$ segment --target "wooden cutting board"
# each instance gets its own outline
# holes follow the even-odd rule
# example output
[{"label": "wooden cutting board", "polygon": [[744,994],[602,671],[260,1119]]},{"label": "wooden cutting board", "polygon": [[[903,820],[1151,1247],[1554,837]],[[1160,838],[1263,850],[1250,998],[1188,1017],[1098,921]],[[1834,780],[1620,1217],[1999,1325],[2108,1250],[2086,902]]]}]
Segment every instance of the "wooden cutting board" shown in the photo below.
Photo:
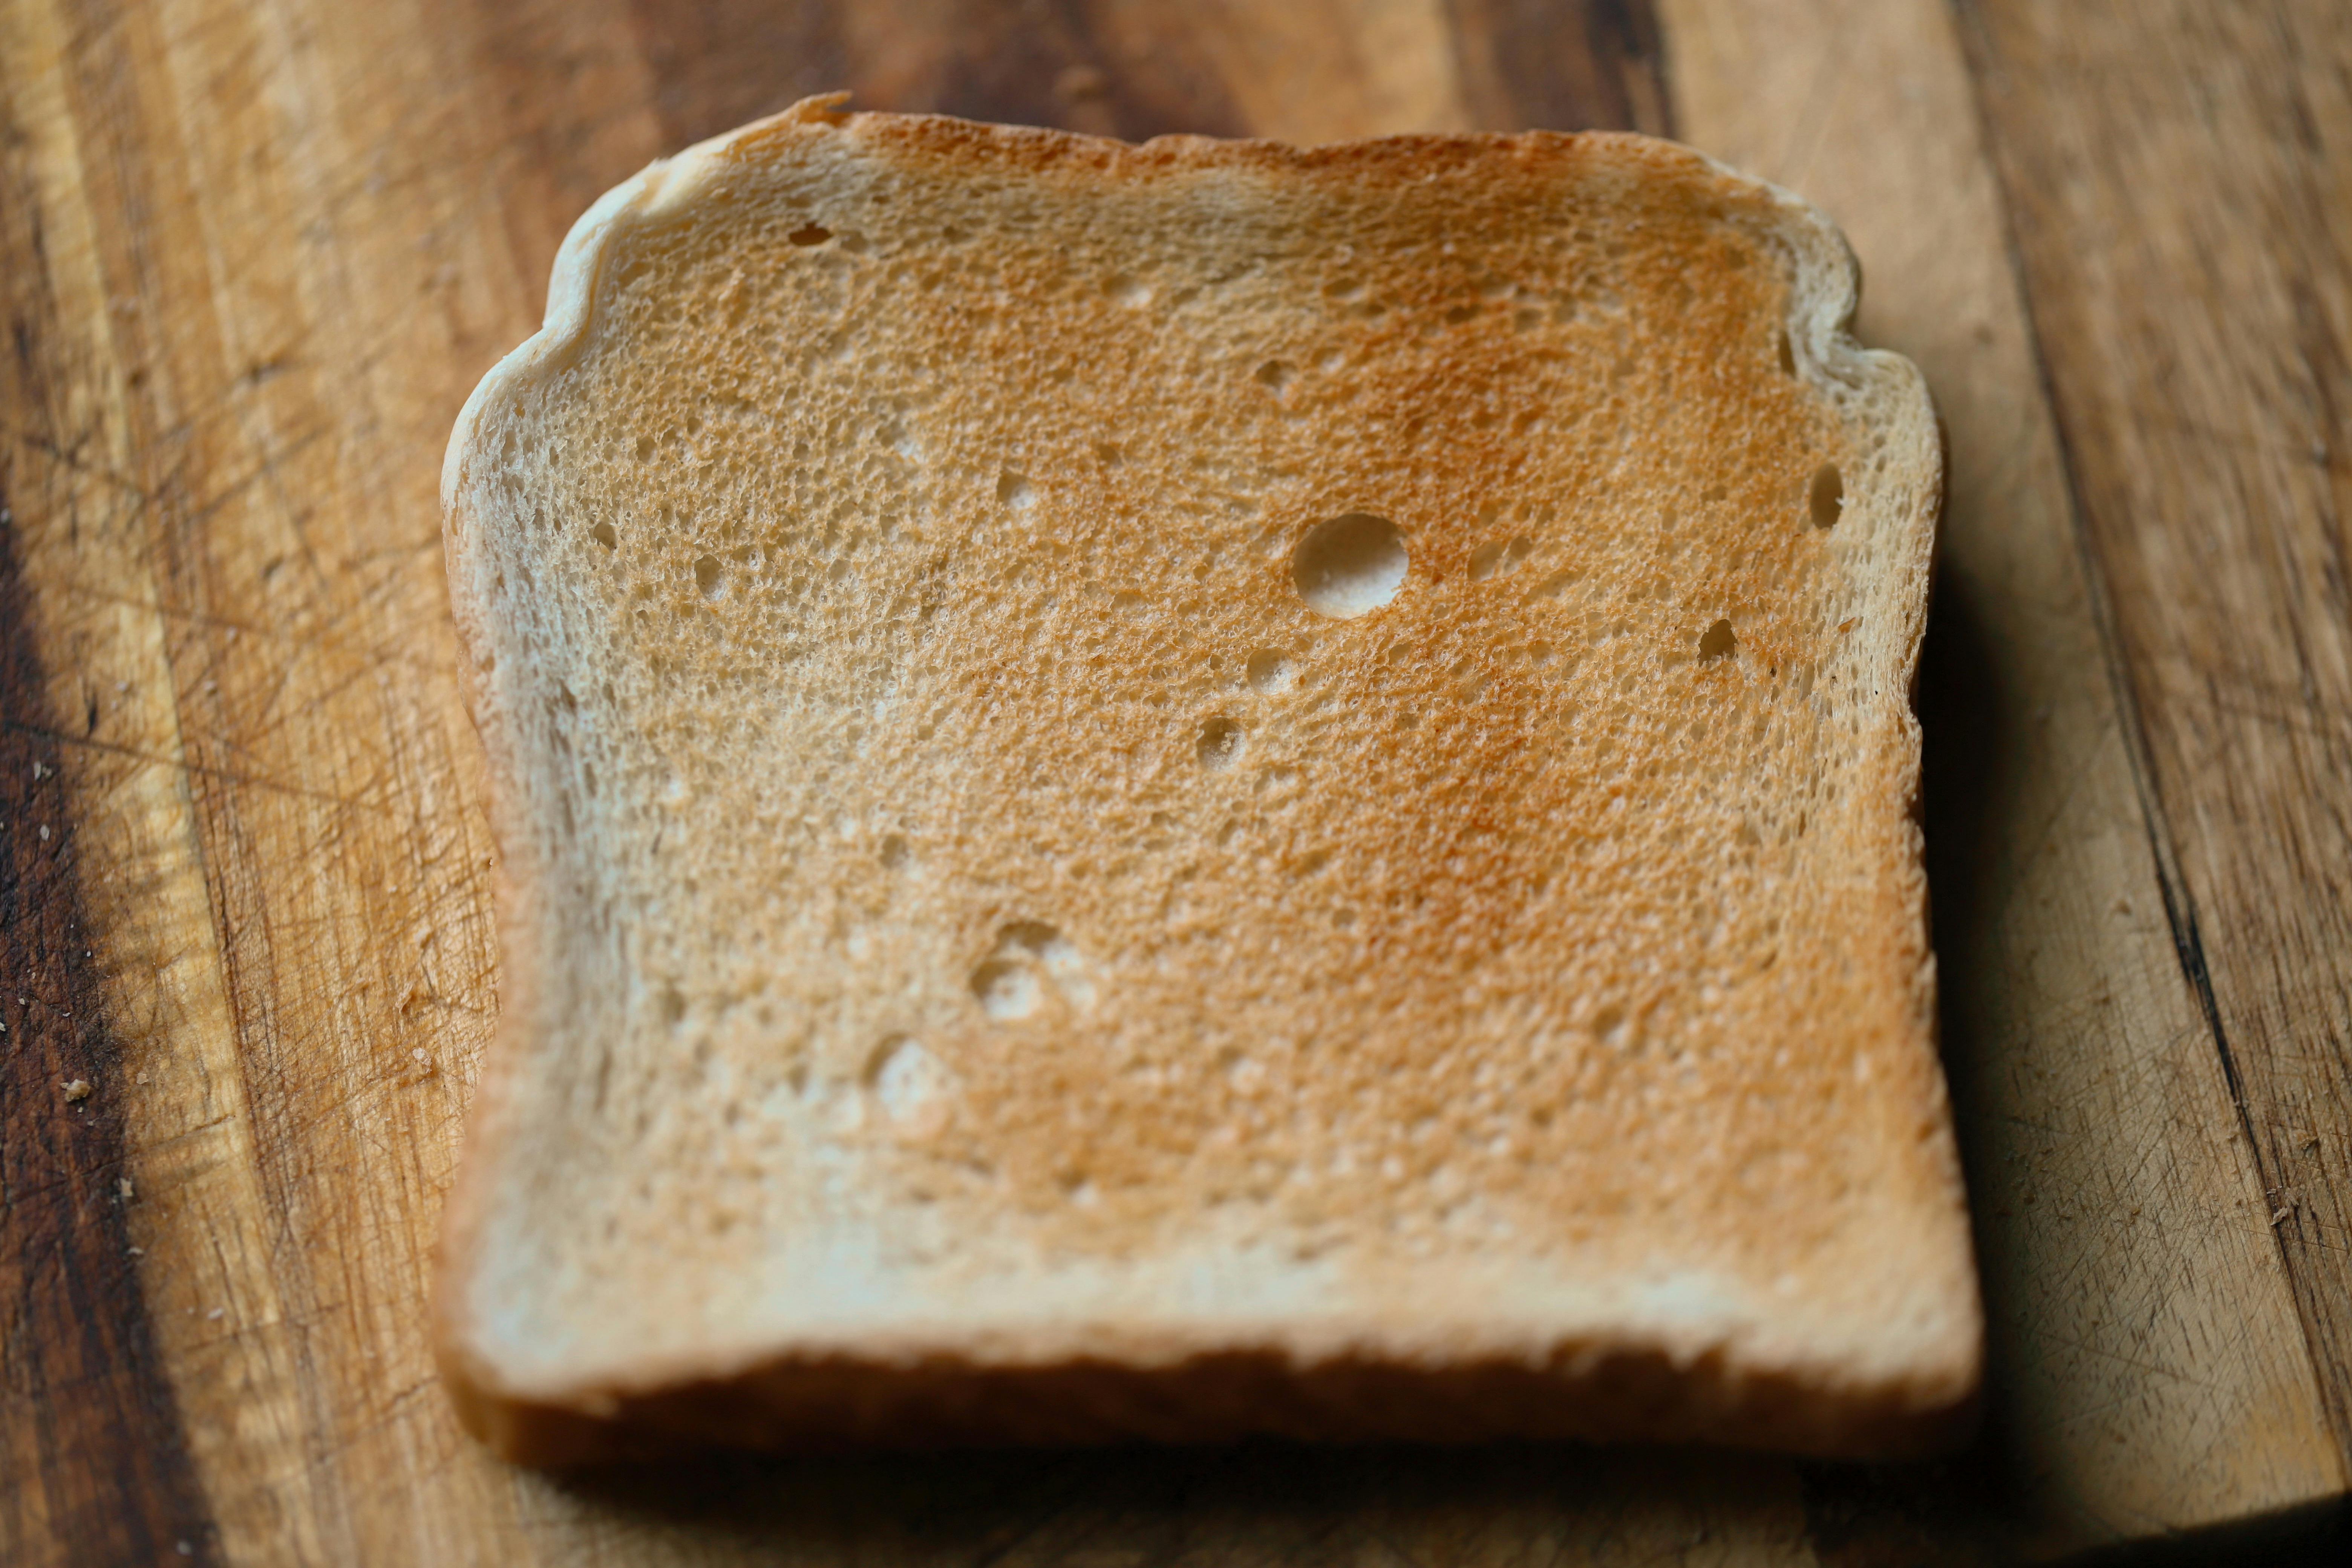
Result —
[{"label": "wooden cutting board", "polygon": [[[0,0],[0,1560],[18,1563],[1889,1563],[1990,1561],[2331,1506],[2352,1460],[2352,9],[2326,0],[2036,5],[2031,0],[1350,0],[1000,3],[996,0]],[[612,1477],[554,1479],[494,1464],[458,1433],[433,1380],[419,1309],[461,1116],[497,1005],[478,756],[454,692],[436,490],[442,443],[467,389],[533,326],[557,242],[594,196],[656,154],[834,86],[871,108],[930,109],[1135,137],[1176,130],[1317,140],[1409,130],[1626,125],[1675,135],[1811,196],[1845,225],[1870,277],[1863,331],[1924,366],[1949,427],[1952,499],[1921,693],[1947,1050],[1968,1157],[1995,1348],[1987,1436],[1954,1464],[1886,1472],[1730,1456],[1574,1449],[1143,1452],[795,1463],[734,1458]]]}]

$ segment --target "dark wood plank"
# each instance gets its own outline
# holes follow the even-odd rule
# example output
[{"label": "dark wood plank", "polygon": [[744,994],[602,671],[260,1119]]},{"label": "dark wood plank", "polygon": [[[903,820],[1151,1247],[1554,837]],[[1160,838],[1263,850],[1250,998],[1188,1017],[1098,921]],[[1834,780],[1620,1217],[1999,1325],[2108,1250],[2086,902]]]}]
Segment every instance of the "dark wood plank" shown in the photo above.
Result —
[{"label": "dark wood plank", "polygon": [[[121,1049],[106,1025],[93,936],[81,905],[82,844],[67,801],[58,725],[88,726],[86,715],[54,715],[18,562],[8,453],[0,448],[0,1560],[15,1565],[161,1563],[184,1549],[189,1561],[210,1560],[213,1531],[189,1461],[171,1383],[162,1364],[124,1215],[137,1191],[125,1178]],[[19,286],[0,299],[21,367],[40,330]],[[0,200],[0,222],[26,208]]]},{"label": "dark wood plank", "polygon": [[[716,133],[814,92],[845,88],[857,106],[1059,127],[1137,141],[1162,133],[1334,135],[1420,129],[1622,128],[1672,134],[1656,18],[1644,0],[1437,0],[1422,6],[1307,0],[1265,9],[1119,3],[1116,0],[971,0],[950,6],[899,0],[848,5],[739,0],[631,0],[665,137],[678,145]],[[1384,85],[1375,66],[1384,25],[1404,44],[1433,45],[1447,59],[1405,61]],[[1437,89],[1418,97],[1401,84],[1420,78]],[[1268,123],[1267,104],[1288,103],[1279,124]]]},{"label": "dark wood plank", "polygon": [[1563,5],[1550,0],[1448,0],[1460,64],[1476,126],[1491,130],[1615,128],[1672,138],[1678,134],[1664,71],[1660,21],[1646,0],[1585,0]]},{"label": "dark wood plank", "polygon": [[17,506],[49,511],[59,499],[44,479],[63,467],[99,460],[68,403],[76,373],[47,272],[51,244],[29,159],[25,85],[0,74],[0,1561],[26,1565],[211,1561],[215,1540],[145,1293],[128,1218],[142,1195],[130,1175],[122,1042],[107,1019],[104,973],[111,960],[83,898],[92,858],[108,851],[79,830],[64,768],[69,739],[92,733],[118,695],[55,665],[23,567]]},{"label": "dark wood plank", "polygon": [[2261,1176],[2260,1203],[2241,1223],[2269,1231],[2285,1267],[2338,1453],[2352,1459],[2352,9],[2328,0],[2146,0],[2049,6],[2021,0],[1964,0],[1962,14],[2082,522],[2118,675],[2174,942]]},{"label": "dark wood plank", "polygon": [[850,90],[856,107],[943,113],[1016,123],[1045,124],[1136,140],[1176,131],[1235,136],[1247,131],[1213,58],[1202,51],[1202,36],[1231,30],[1179,7],[984,0],[948,5],[898,0],[857,5],[764,4],[760,0],[630,0],[665,137],[677,145],[713,135],[816,91]]}]

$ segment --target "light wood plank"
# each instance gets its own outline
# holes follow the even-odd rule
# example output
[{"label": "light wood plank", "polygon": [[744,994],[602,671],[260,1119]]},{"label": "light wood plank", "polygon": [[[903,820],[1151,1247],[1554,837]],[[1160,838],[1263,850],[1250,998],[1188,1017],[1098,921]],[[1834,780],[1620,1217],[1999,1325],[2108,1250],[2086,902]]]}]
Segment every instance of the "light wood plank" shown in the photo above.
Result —
[{"label": "light wood plank", "polygon": [[[2221,1064],[2173,946],[2129,750],[2083,569],[2070,498],[1958,32],[1937,0],[1664,0],[1681,129],[1693,142],[1811,197],[1840,221],[1864,265],[1864,335],[1921,363],[1948,427],[1950,487],[1925,684],[1930,857],[1945,1013],[2001,1384],[1998,1419],[2041,1542],[2053,1549],[2224,1521],[2336,1492],[2345,1482]],[[2085,233],[2075,256],[2103,248]]]},{"label": "light wood plank", "polygon": [[2262,1184],[2257,1214],[2284,1261],[2337,1451],[2352,1456],[2352,11],[2329,0],[2263,0],[2237,5],[2105,3],[2074,5],[1970,5],[1968,32],[2053,393],[2126,683],[2174,930],[2225,1064]]}]

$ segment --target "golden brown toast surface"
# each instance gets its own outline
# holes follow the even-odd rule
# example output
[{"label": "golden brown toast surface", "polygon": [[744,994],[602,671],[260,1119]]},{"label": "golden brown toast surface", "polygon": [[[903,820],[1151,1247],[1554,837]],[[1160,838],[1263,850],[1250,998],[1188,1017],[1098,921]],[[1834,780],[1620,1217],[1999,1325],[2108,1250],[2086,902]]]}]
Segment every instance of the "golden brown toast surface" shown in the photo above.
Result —
[{"label": "golden brown toast surface", "polygon": [[[648,171],[583,219],[559,265],[547,331],[494,372],[458,425],[446,480],[451,573],[505,847],[505,1016],[445,1249],[442,1352],[478,1423],[543,1456],[515,1411],[562,1410],[760,1440],[1280,1430],[1702,1436],[1846,1452],[1932,1435],[1974,1389],[1979,1328],[1959,1180],[1935,1054],[1909,694],[1942,468],[1927,395],[1908,364],[1851,342],[1852,262],[1811,209],[1666,144],[1622,135],[1410,138],[1314,150],[1173,138],[1142,146],[809,104]],[[1069,1417],[957,1416],[1045,1398]]]}]

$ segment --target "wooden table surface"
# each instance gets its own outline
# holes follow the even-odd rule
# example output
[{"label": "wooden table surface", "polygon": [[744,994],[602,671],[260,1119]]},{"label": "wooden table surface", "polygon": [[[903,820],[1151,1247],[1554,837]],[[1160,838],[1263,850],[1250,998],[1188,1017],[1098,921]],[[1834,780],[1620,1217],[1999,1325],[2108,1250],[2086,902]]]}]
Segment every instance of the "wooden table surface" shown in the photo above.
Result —
[{"label": "wooden table surface", "polygon": [[[1897,1563],[2001,1561],[2329,1506],[2352,1479],[2352,8],[2336,0],[0,0],[0,1562],[46,1563]],[[1948,425],[1952,489],[1921,694],[1944,1021],[1993,1330],[1993,1406],[1983,1441],[1951,1465],[1883,1471],[1724,1455],[1573,1449],[1139,1451],[792,1463],[745,1458],[562,1479],[497,1465],[459,1434],[432,1377],[419,1308],[461,1115],[497,1004],[478,752],[456,700],[436,496],[440,449],[468,388],[535,324],[555,246],[583,207],[653,156],[830,87],[870,107],[941,110],[1136,137],[1176,130],[1317,140],[1417,129],[1628,126],[1675,135],[1811,196],[1845,226],[1869,276],[1863,331],[1923,365]]]}]

